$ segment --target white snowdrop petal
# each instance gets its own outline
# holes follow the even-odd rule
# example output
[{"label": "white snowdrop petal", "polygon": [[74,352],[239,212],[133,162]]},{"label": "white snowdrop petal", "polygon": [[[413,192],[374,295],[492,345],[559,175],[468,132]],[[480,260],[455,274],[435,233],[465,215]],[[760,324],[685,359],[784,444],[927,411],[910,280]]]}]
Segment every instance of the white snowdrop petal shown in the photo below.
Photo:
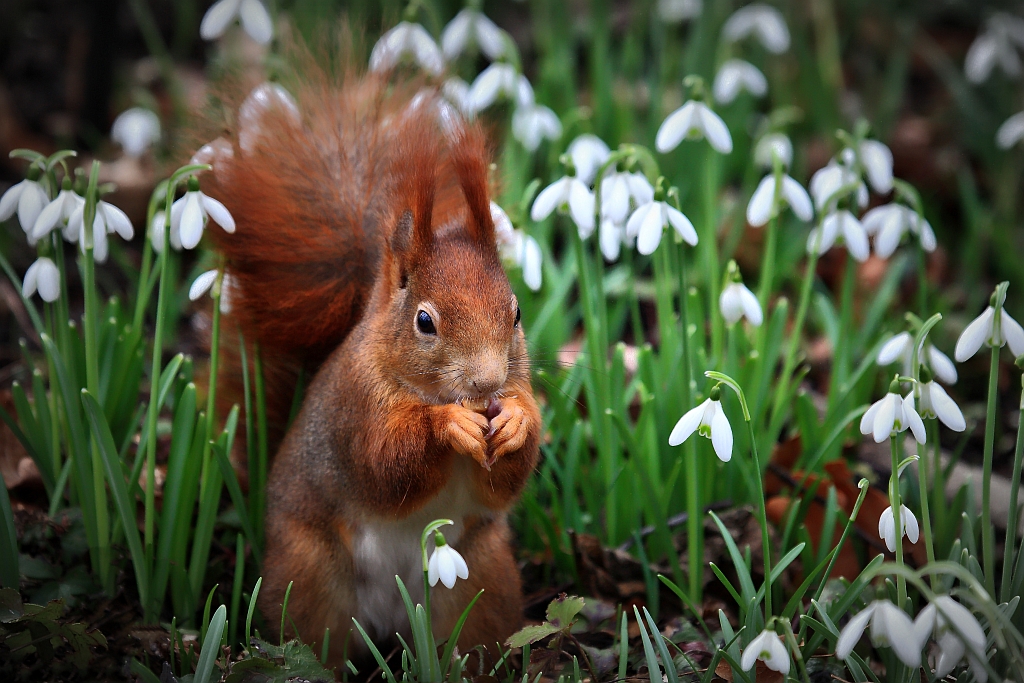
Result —
[{"label": "white snowdrop petal", "polygon": [[542,253],[537,240],[530,236],[525,236],[524,243],[524,253],[522,266],[524,282],[532,291],[537,291],[541,288],[542,280]]},{"label": "white snowdrop petal", "polygon": [[916,440],[920,444],[926,444],[926,431],[922,419],[915,409],[912,401],[903,401],[903,409],[904,425],[909,426]]},{"label": "white snowdrop petal", "polygon": [[511,65],[500,63],[495,63],[484,69],[474,80],[470,88],[468,97],[469,103],[475,113],[488,107],[496,101],[499,95],[513,85],[516,74],[514,69]]},{"label": "white snowdrop petal", "polygon": [[986,310],[968,325],[962,333],[957,342],[954,353],[954,357],[957,362],[963,362],[974,356],[981,347],[988,339],[991,334],[994,315],[994,310],[990,305]]},{"label": "white snowdrop petal", "polygon": [[37,182],[26,180],[26,184],[19,196],[17,213],[22,228],[27,233],[34,227],[35,223],[43,209],[49,202],[47,193]]},{"label": "white snowdrop petal", "polygon": [[439,579],[439,572],[438,563],[439,559],[437,550],[435,550],[428,559],[428,584],[432,587],[436,585]]},{"label": "white snowdrop petal", "polygon": [[884,510],[879,519],[878,532],[880,539],[884,541],[887,547],[890,552],[895,552],[895,523],[894,519],[893,508],[890,506]]},{"label": "white snowdrop petal", "polygon": [[104,201],[100,201],[96,210],[102,213],[103,220],[106,224],[108,232],[115,232],[123,239],[127,241],[132,239],[134,235],[134,229],[128,216],[119,208]]},{"label": "white snowdrop petal", "polygon": [[749,671],[754,665],[760,653],[765,647],[763,642],[767,631],[760,634],[751,641],[743,652],[740,662],[740,668],[745,671]]},{"label": "white snowdrop petal", "polygon": [[677,422],[670,434],[668,442],[670,446],[677,446],[681,444],[695,432],[700,424],[705,410],[710,403],[710,399],[706,399],[703,403],[693,408],[683,415]]},{"label": "white snowdrop petal", "polygon": [[1009,347],[1012,354],[1016,357],[1024,355],[1024,328],[1003,309],[1001,312],[1001,332]]},{"label": "white snowdrop petal", "polygon": [[860,146],[860,155],[868,180],[875,192],[882,194],[888,194],[893,189],[893,156],[891,150],[883,143],[876,140],[864,140]]},{"label": "white snowdrop petal", "polygon": [[839,221],[841,229],[848,251],[854,258],[860,262],[866,261],[869,256],[869,244],[867,234],[859,221],[850,212],[843,210],[840,214]]},{"label": "white snowdrop petal", "polygon": [[918,521],[915,515],[905,506],[901,506],[901,524],[905,526],[907,539],[912,543],[918,543],[920,532]]},{"label": "white snowdrop petal", "polygon": [[[927,220],[921,219],[920,224],[920,231],[919,238],[921,241],[922,248],[927,252],[933,252],[937,247],[937,241],[933,230],[930,224]],[[913,219],[918,219],[915,215]]]},{"label": "white snowdrop petal", "polygon": [[120,144],[128,156],[135,157],[141,156],[148,146],[160,138],[160,125],[159,118],[151,111],[145,108],[135,107],[122,112],[115,120],[111,129],[111,138]]},{"label": "white snowdrop petal", "polygon": [[864,609],[854,616],[841,631],[837,641],[835,655],[841,660],[845,660],[848,658],[859,641],[872,617],[876,607],[875,603],[871,603]]},{"label": "white snowdrop petal", "polygon": [[568,193],[570,178],[564,177],[552,183],[541,191],[535,199],[531,209],[531,218],[534,222],[543,220],[552,214],[558,206],[566,202]]},{"label": "white snowdrop petal", "polygon": [[199,275],[193,282],[189,290],[189,298],[193,301],[197,300],[211,288],[217,278],[218,270],[210,270]]},{"label": "white snowdrop petal", "polygon": [[860,432],[864,435],[869,435],[873,433],[874,420],[882,400],[874,402],[863,415],[860,422],[859,427]]},{"label": "white snowdrop petal", "polygon": [[782,641],[777,635],[773,634],[774,636],[767,641],[767,650],[770,656],[764,660],[767,667],[786,676],[790,670],[790,661],[789,654]]},{"label": "white snowdrop petal", "polygon": [[481,51],[491,60],[499,59],[510,53],[511,38],[490,19],[481,13],[477,16],[476,29],[476,38]]},{"label": "white snowdrop petal", "polygon": [[893,394],[887,394],[879,403],[878,408],[874,416],[874,421],[872,427],[872,435],[876,443],[881,443],[888,438],[893,430],[896,413],[902,406],[897,404],[899,397]]},{"label": "white snowdrop petal", "polygon": [[634,238],[638,237],[642,225],[646,219],[648,213],[656,208],[654,201],[641,205],[631,214],[625,225],[625,232],[627,237]]},{"label": "white snowdrop petal", "polygon": [[612,262],[616,261],[620,255],[623,235],[625,228],[619,225],[613,223],[607,219],[602,219],[599,230],[599,237],[600,247],[602,254],[607,261]]},{"label": "white snowdrop petal", "polygon": [[273,36],[273,22],[266,8],[260,0],[242,0],[240,8],[241,25],[247,34],[262,45],[268,44]]},{"label": "white snowdrop petal", "polygon": [[387,71],[393,68],[401,58],[406,46],[407,22],[403,21],[388,31],[384,33],[374,46],[371,52],[369,67],[371,71]]},{"label": "white snowdrop petal", "polygon": [[784,175],[782,179],[782,194],[797,217],[804,221],[810,221],[813,217],[813,208],[810,197],[804,188],[794,179],[788,175]]},{"label": "white snowdrop petal", "polygon": [[63,198],[58,195],[58,198],[46,205],[39,214],[29,233],[31,239],[36,240],[42,237],[56,227],[60,219],[63,207]]},{"label": "white snowdrop petal", "polygon": [[877,363],[880,365],[888,365],[903,357],[912,343],[911,335],[907,332],[902,332],[895,335],[883,344],[877,355]]},{"label": "white snowdrop petal", "polygon": [[578,229],[581,239],[585,239],[591,235],[595,228],[595,199],[593,193],[581,182],[573,177],[570,181],[568,200],[570,214]]},{"label": "white snowdrop petal", "polygon": [[792,143],[788,137],[781,133],[769,133],[761,138],[755,147],[754,156],[755,162],[763,168],[772,169],[774,164],[773,156],[777,155],[784,166],[788,168],[791,164],[793,153]]},{"label": "white snowdrop petal", "polygon": [[41,257],[35,262],[38,267],[36,281],[36,286],[41,298],[47,302],[52,302],[57,300],[60,295],[60,275],[59,270],[55,263],[50,259],[46,257]]},{"label": "white snowdrop petal", "polygon": [[758,299],[745,285],[740,285],[740,296],[743,308],[744,314],[752,326],[760,326],[763,321],[763,314]]},{"label": "white snowdrop petal", "polygon": [[239,11],[241,0],[217,0],[207,11],[204,15],[200,27],[200,36],[205,40],[213,40],[221,36]]},{"label": "white snowdrop petal", "polygon": [[692,125],[698,103],[689,100],[681,107],[669,115],[661,125],[656,135],[655,146],[658,152],[666,153],[676,148],[679,144],[688,134]]},{"label": "white snowdrop petal", "polygon": [[22,283],[22,293],[26,298],[30,297],[37,291],[40,265],[40,259],[30,265],[25,274]]},{"label": "white snowdrop petal", "polygon": [[17,209],[21,193],[24,190],[27,180],[24,180],[11,186],[0,198],[0,221],[4,221],[13,216]]},{"label": "white snowdrop petal", "polygon": [[1009,117],[998,129],[996,135],[996,141],[998,146],[1003,149],[1008,149],[1024,138],[1024,110]]},{"label": "white snowdrop petal", "polygon": [[204,227],[205,217],[201,208],[201,202],[198,196],[200,192],[186,192],[184,206],[182,212],[179,231],[183,248],[192,249],[196,247],[201,239]]},{"label": "white snowdrop petal", "polygon": [[696,120],[698,116],[702,124],[704,135],[712,147],[720,153],[725,154],[731,153],[733,146],[731,135],[724,121],[712,110],[702,103],[698,103],[698,108],[695,112],[694,119]]},{"label": "white snowdrop petal", "polygon": [[947,384],[955,384],[958,378],[955,366],[948,356],[947,356],[932,345],[928,345],[927,349],[928,363],[936,378]]},{"label": "white snowdrop petal", "polygon": [[727,462],[731,461],[733,442],[733,436],[730,424],[720,404],[719,403],[711,421],[711,439],[716,454],[722,462]]},{"label": "white snowdrop petal", "polygon": [[[93,234],[93,257],[95,262],[102,263],[106,261],[108,254],[108,243],[107,234],[102,225],[97,215],[97,220],[94,221]],[[80,244],[84,247],[84,239]]]},{"label": "white snowdrop petal", "polygon": [[592,184],[597,171],[601,165],[605,163],[610,155],[610,149],[600,138],[592,134],[583,134],[574,139],[567,150],[576,168],[577,177],[584,183],[588,185]]},{"label": "white snowdrop petal", "polygon": [[660,243],[664,226],[663,211],[660,202],[653,202],[644,217],[637,236],[637,251],[644,255],[650,255],[655,251]]},{"label": "white snowdrop petal", "polygon": [[630,198],[628,186],[619,174],[615,173],[602,179],[601,184],[601,214],[618,223],[624,222],[628,215]]},{"label": "white snowdrop petal", "polygon": [[957,432],[963,432],[966,428],[966,422],[961,410],[953,400],[939,384],[933,382],[930,389],[930,395],[932,406],[937,418],[950,429]]},{"label": "white snowdrop petal", "polygon": [[468,579],[469,575],[468,565],[462,555],[458,551],[453,548],[452,547],[450,552],[453,562],[455,568],[456,576],[464,580]]},{"label": "white snowdrop petal", "polygon": [[977,37],[970,47],[965,59],[965,74],[970,81],[977,84],[987,79],[996,61],[999,49],[997,39],[986,32]]},{"label": "white snowdrop petal", "polygon": [[460,11],[448,24],[443,30],[441,38],[441,47],[443,55],[447,60],[452,60],[463,52],[468,42],[473,21],[473,11],[467,8]]},{"label": "white snowdrop petal", "polygon": [[420,66],[427,71],[435,75],[440,74],[444,69],[444,59],[440,49],[432,37],[421,24],[410,24],[407,40],[412,52]]},{"label": "white snowdrop petal", "polygon": [[720,295],[719,303],[722,316],[725,321],[730,324],[734,324],[739,321],[743,314],[743,304],[740,294],[738,285],[734,283],[724,288]]},{"label": "white snowdrop petal", "polygon": [[880,258],[887,259],[893,254],[898,246],[903,234],[903,230],[898,221],[889,221],[879,231],[875,239],[875,249],[876,253]]},{"label": "white snowdrop petal", "polygon": [[715,101],[721,104],[729,104],[736,98],[742,86],[741,75],[738,70],[736,64],[740,60],[727,60],[719,69],[713,82],[712,90],[713,96]]},{"label": "white snowdrop petal", "polygon": [[781,54],[788,49],[790,42],[790,35],[786,24],[780,12],[772,6],[762,5],[763,9],[755,28],[757,35],[765,49],[775,54]]},{"label": "white snowdrop petal", "polygon": [[752,195],[747,207],[746,216],[747,221],[751,226],[758,227],[764,226],[770,219],[772,215],[775,191],[775,179],[773,175],[768,175],[762,179]]},{"label": "white snowdrop petal", "polygon": [[913,632],[913,623],[903,611],[891,603],[884,601],[872,621],[884,619],[887,635],[887,643],[893,650],[904,664],[914,669],[921,666],[921,650],[915,638],[906,636]]},{"label": "white snowdrop petal", "polygon": [[629,189],[629,192],[635,202],[639,205],[652,201],[654,196],[654,189],[648,180],[642,173],[635,172],[626,174],[626,183]]},{"label": "white snowdrop petal", "polygon": [[675,208],[666,203],[662,202],[663,207],[668,221],[673,227],[683,240],[691,246],[696,246],[698,242],[698,236],[696,231],[690,220],[682,213]]}]

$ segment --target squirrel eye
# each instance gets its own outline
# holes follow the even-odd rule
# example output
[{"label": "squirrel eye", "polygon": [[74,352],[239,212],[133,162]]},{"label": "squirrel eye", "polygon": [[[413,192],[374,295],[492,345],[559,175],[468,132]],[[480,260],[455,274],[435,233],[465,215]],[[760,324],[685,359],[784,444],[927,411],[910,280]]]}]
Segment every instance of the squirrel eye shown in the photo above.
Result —
[{"label": "squirrel eye", "polygon": [[436,335],[437,331],[431,316],[425,310],[419,310],[417,314],[416,322],[418,330],[423,334]]},{"label": "squirrel eye", "polygon": [[519,324],[521,319],[521,311],[519,307],[517,306],[514,323],[514,327],[518,327]]}]

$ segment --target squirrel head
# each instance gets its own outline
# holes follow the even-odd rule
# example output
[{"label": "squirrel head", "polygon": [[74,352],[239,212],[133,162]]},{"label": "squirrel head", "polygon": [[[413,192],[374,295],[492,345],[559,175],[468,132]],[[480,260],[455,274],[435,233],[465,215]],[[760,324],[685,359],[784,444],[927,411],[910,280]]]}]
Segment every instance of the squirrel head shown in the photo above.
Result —
[{"label": "squirrel head", "polygon": [[412,211],[405,211],[399,219],[389,244],[388,275],[379,282],[378,300],[387,311],[377,311],[376,348],[389,374],[432,403],[475,402],[500,395],[510,378],[529,377],[518,303],[501,265],[493,236],[493,226],[487,213],[488,225],[467,227],[478,219],[472,215],[467,222],[456,220],[432,230],[428,220],[414,220]]}]

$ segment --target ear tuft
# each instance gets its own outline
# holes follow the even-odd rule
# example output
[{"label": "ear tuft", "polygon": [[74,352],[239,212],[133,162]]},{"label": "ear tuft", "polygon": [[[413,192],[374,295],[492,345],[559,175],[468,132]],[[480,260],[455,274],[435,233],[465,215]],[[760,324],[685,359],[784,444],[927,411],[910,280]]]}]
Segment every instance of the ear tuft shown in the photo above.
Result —
[{"label": "ear tuft", "polygon": [[476,239],[488,244],[493,244],[495,231],[491,216],[488,189],[488,174],[486,142],[482,130],[477,126],[463,126],[456,134],[452,147],[451,158],[472,218],[469,228]]}]

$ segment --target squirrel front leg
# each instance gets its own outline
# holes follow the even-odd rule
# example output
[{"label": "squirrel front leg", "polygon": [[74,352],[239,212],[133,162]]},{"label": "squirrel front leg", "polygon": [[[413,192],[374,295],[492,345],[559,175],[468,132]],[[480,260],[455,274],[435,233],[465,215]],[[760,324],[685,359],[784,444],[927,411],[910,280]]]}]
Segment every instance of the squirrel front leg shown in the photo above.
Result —
[{"label": "squirrel front leg", "polygon": [[506,388],[507,393],[500,401],[500,412],[490,420],[487,436],[487,460],[476,474],[477,490],[487,505],[494,508],[505,507],[518,495],[537,461],[541,426],[540,412],[528,383],[513,382]]}]

